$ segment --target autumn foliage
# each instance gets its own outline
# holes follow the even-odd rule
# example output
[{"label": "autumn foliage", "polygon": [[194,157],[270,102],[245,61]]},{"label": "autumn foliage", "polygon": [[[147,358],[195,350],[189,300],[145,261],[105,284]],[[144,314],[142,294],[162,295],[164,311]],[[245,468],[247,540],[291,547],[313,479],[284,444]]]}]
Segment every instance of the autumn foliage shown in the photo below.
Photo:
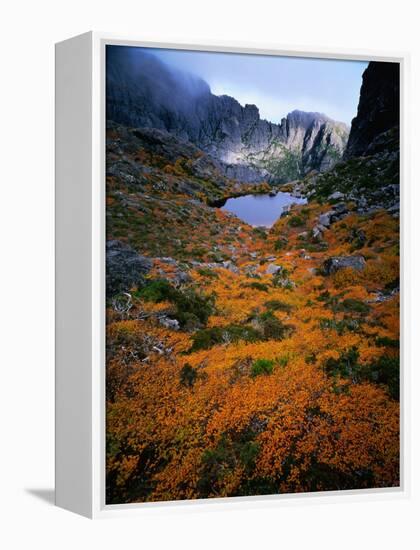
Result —
[{"label": "autumn foliage", "polygon": [[[123,238],[139,251],[154,258],[154,267],[143,286],[130,289],[130,311],[117,311],[108,299],[107,318],[107,401],[106,418],[107,452],[107,503],[115,503],[399,486],[399,293],[398,221],[383,210],[368,216],[352,213],[326,231],[322,244],[311,240],[310,229],[319,215],[331,205],[310,203],[279,219],[269,231],[260,231],[202,201],[190,204],[190,195],[153,190],[158,177],[184,178],[190,167],[182,162],[156,164],[147,152],[137,151],[137,161],[155,167],[141,190],[129,190],[121,179],[110,177],[108,189],[108,238]],[[364,271],[346,269],[325,277],[319,268],[327,256],[352,255],[356,249],[367,260]],[[189,274],[188,282],[178,282],[173,265],[158,259],[171,254]],[[140,202],[144,193],[147,208],[153,203],[153,216],[129,205]],[[205,265],[233,258],[238,270]],[[164,236],[157,227],[169,227],[168,211],[178,216]],[[163,326],[162,318],[178,319],[178,329]],[[142,247],[135,230],[155,240]],[[267,266],[273,262],[282,268],[275,274],[267,272]],[[363,242],[355,242],[356,229],[363,231]],[[123,199],[129,204],[121,217]],[[139,220],[147,215],[147,227]]]}]

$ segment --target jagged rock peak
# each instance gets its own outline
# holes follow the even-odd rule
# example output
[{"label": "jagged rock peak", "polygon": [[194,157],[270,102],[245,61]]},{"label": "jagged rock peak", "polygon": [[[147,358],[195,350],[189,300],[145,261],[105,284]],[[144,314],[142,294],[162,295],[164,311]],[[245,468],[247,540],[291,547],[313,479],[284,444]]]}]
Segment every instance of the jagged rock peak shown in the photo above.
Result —
[{"label": "jagged rock peak", "polygon": [[353,119],[344,158],[363,156],[373,153],[373,147],[377,147],[383,140],[380,135],[399,128],[399,82],[400,78],[399,71],[399,64],[390,62],[370,62],[363,74],[357,116]]},{"label": "jagged rock peak", "polygon": [[333,122],[331,118],[322,113],[316,112],[308,112],[295,109],[287,115],[286,119],[289,121],[304,127],[307,128],[315,122],[319,122],[323,123],[328,122]]}]

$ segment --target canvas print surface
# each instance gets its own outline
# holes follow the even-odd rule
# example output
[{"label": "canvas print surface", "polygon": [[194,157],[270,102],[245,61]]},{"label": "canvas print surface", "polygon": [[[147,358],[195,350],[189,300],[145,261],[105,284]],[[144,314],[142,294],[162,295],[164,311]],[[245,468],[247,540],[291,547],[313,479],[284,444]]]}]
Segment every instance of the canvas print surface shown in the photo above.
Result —
[{"label": "canvas print surface", "polygon": [[399,486],[400,447],[399,422],[399,65],[395,63],[351,61],[106,46],[106,504],[391,487]]}]

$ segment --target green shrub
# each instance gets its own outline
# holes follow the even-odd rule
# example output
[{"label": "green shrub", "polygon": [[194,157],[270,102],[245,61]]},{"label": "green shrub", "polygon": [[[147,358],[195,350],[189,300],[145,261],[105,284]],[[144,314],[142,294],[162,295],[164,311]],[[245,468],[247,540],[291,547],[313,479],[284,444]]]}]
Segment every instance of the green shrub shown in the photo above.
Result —
[{"label": "green shrub", "polygon": [[261,335],[257,330],[250,326],[232,325],[228,325],[224,327],[215,327],[198,330],[193,334],[192,339],[193,343],[189,351],[192,352],[204,349],[209,349],[215,345],[226,343],[232,343],[240,341],[253,342],[261,340]]},{"label": "green shrub", "polygon": [[154,280],[150,282],[143,288],[139,290],[135,293],[135,296],[151,302],[158,303],[167,300],[172,301],[175,294],[175,290],[169,282],[168,280],[162,279],[160,280]]},{"label": "green shrub", "polygon": [[272,285],[277,288],[283,288],[288,290],[292,290],[294,286],[291,280],[287,277],[288,273],[288,270],[284,269],[283,270],[278,272],[273,275],[272,280]]},{"label": "green shrub", "polygon": [[213,278],[218,278],[219,276],[215,271],[208,268],[201,268],[196,271],[202,276]]},{"label": "green shrub", "polygon": [[332,376],[340,376],[353,379],[356,383],[359,379],[360,371],[360,367],[358,363],[359,353],[357,349],[353,346],[348,350],[342,353],[338,359],[329,358],[324,365],[324,369],[327,375]]},{"label": "green shrub", "polygon": [[280,251],[284,249],[287,245],[288,243],[287,239],[281,238],[280,238],[276,240],[274,244],[274,248],[276,251]]},{"label": "green shrub", "polygon": [[186,326],[190,321],[194,322],[197,320],[202,324],[206,323],[209,316],[214,312],[214,296],[206,296],[198,293],[192,289],[188,289],[183,291],[178,291],[173,301],[176,305],[177,309],[176,317],[182,326]]},{"label": "green shrub", "polygon": [[[243,468],[248,477],[253,472],[260,447],[259,443],[254,440],[255,434],[250,430],[245,430],[244,432],[227,434],[222,435],[214,448],[206,449],[201,456],[201,467],[199,471],[199,479],[197,484],[200,496],[203,497],[220,494],[220,490],[224,485],[225,478],[229,478],[233,471],[239,467]],[[238,494],[252,494],[252,491],[239,491]]]},{"label": "green shrub", "polygon": [[271,311],[267,311],[260,316],[259,320],[262,326],[262,330],[264,339],[268,340],[273,339],[280,340],[286,337],[290,331],[290,327],[286,325],[275,316]]},{"label": "green shrub", "polygon": [[400,344],[399,340],[392,339],[388,337],[377,337],[375,341],[376,345],[380,347],[384,347],[399,348]]},{"label": "green shrub", "polygon": [[198,324],[205,324],[208,318],[212,313],[214,309],[214,296],[206,296],[198,293],[191,288],[182,290],[177,289],[172,286],[169,281],[164,279],[151,281],[148,285],[138,291],[135,296],[143,299],[147,301],[158,303],[166,300],[172,302],[176,308],[175,318],[179,321],[182,327],[186,327],[191,324],[194,328]]},{"label": "green shrub", "polygon": [[257,290],[266,292],[268,291],[268,287],[266,284],[258,282],[259,281],[252,281],[254,282],[244,284],[245,287],[252,288]]},{"label": "green shrub", "polygon": [[348,378],[354,383],[359,383],[364,381],[384,385],[393,399],[398,400],[400,390],[399,381],[400,377],[399,358],[386,355],[384,355],[377,360],[367,365],[359,365],[359,354],[357,348],[353,347],[342,353],[338,359],[334,359],[330,358],[324,365],[324,369],[327,375],[335,377],[338,376]]},{"label": "green shrub", "polygon": [[288,221],[288,225],[291,227],[299,227],[305,224],[305,220],[301,216],[297,215],[294,215],[290,217]]},{"label": "green shrub", "polygon": [[340,336],[347,332],[357,332],[360,330],[361,324],[359,320],[347,317],[341,320],[331,319],[324,318],[320,319],[320,328],[324,330],[335,330]]},{"label": "green shrub", "polygon": [[270,310],[275,311],[282,311],[288,313],[290,313],[293,309],[291,305],[287,303],[280,300],[274,299],[275,300],[270,300],[265,302],[265,307]]},{"label": "green shrub", "polygon": [[252,232],[255,236],[265,240],[267,239],[267,233],[265,229],[261,227],[253,227]]},{"label": "green shrub", "polygon": [[183,367],[180,372],[180,383],[185,386],[188,387],[192,387],[194,384],[196,380],[198,375],[197,370],[188,363],[186,363]]},{"label": "green shrub", "polygon": [[260,450],[260,446],[258,442],[252,441],[246,441],[241,447],[239,453],[239,458],[246,471],[251,471],[255,466],[255,462],[257,457]]},{"label": "green shrub", "polygon": [[191,250],[191,255],[193,258],[197,258],[198,260],[202,260],[207,253],[208,251],[206,248],[202,247],[196,247]]},{"label": "green shrub", "polygon": [[268,375],[272,373],[274,368],[275,363],[273,360],[263,359],[258,359],[252,364],[251,371],[251,376],[254,377],[261,375]]},{"label": "green shrub", "polygon": [[367,367],[366,367],[365,377],[371,381],[387,386],[390,396],[394,399],[399,401],[400,385],[400,372],[399,357],[393,357],[386,355],[384,355]]},{"label": "green shrub", "polygon": [[370,309],[371,309],[369,305],[362,301],[356,299],[350,298],[346,298],[341,303],[337,304],[336,309],[338,311],[354,312],[355,313],[365,314],[369,313]]}]

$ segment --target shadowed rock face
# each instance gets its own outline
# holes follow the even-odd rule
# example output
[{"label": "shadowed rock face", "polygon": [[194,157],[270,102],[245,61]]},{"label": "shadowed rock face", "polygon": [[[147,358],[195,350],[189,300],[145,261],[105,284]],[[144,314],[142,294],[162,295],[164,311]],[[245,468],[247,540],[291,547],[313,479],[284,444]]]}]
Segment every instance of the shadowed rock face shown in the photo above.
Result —
[{"label": "shadowed rock face", "polygon": [[387,132],[399,127],[399,64],[387,62],[370,62],[363,75],[363,81],[361,89],[357,116],[353,119],[349,138],[345,154],[345,158],[364,156],[376,153],[388,146]]},{"label": "shadowed rock face", "polygon": [[324,275],[329,275],[333,274],[342,269],[349,268],[354,269],[359,271],[364,269],[366,262],[363,256],[357,255],[353,256],[338,256],[329,258],[324,262],[322,267],[322,271]]},{"label": "shadowed rock face", "polygon": [[107,296],[111,296],[119,292],[128,292],[132,286],[138,285],[143,280],[145,275],[149,272],[152,267],[152,261],[148,258],[140,255],[128,245],[117,240],[112,240],[107,242],[106,247],[106,278]]},{"label": "shadowed rock face", "polygon": [[280,181],[287,181],[298,178],[314,169],[321,171],[329,170],[342,156],[348,137],[348,127],[343,123],[333,121],[323,114],[294,111],[277,124],[261,119],[256,105],[241,106],[233,97],[212,95],[208,84],[201,79],[171,68],[163,63],[156,57],[140,49],[113,46],[107,48],[107,119],[131,127],[154,128],[166,131],[185,141],[190,141],[210,155],[224,163],[226,176],[246,181],[260,181],[264,179]]}]

